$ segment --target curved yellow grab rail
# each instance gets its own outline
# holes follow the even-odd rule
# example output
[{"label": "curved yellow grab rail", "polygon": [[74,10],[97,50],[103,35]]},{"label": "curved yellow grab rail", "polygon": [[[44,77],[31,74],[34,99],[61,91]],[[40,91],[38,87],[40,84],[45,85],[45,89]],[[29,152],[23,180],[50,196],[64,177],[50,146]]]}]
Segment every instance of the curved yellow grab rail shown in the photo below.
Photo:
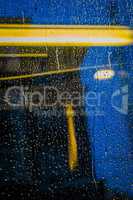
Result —
[{"label": "curved yellow grab rail", "polygon": [[69,25],[17,25],[1,24],[0,27],[0,46],[85,46],[118,46],[129,45],[133,44],[133,34],[132,30],[127,27],[119,26],[104,26],[74,25],[75,26]]},{"label": "curved yellow grab rail", "polygon": [[78,155],[77,144],[75,132],[74,121],[74,111],[72,105],[73,104],[67,104],[66,107],[66,116],[67,120],[68,132],[68,144],[69,162],[68,160],[69,164],[69,167],[72,172],[77,166],[78,164]]}]

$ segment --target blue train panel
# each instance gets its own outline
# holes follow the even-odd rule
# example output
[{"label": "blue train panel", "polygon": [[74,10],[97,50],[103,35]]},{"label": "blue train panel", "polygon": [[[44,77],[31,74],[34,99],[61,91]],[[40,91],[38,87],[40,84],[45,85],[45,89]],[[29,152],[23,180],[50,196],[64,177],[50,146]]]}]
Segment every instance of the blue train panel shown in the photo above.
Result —
[{"label": "blue train panel", "polygon": [[100,24],[115,24],[132,26],[133,24],[133,1],[131,0],[117,0],[119,1],[111,0],[87,0],[89,1],[81,0],[80,1],[74,0],[73,1],[69,0],[65,1],[59,0],[52,1],[48,0],[27,0],[29,1],[23,0],[7,0],[9,1],[0,0],[0,17],[13,17],[13,18],[17,17],[21,18],[25,17],[29,17],[31,19],[32,23],[41,24],[95,24],[99,25]]},{"label": "blue train panel", "polygon": [[[96,175],[97,179],[104,179],[107,187],[117,191],[126,192],[133,196],[133,190],[132,186],[133,182],[133,151],[132,122],[131,113],[133,110],[131,103],[133,101],[131,88],[133,87],[132,76],[132,47],[113,48],[113,47],[97,47],[89,49],[87,54],[81,67],[81,80],[85,88],[85,104],[88,122],[88,132],[91,136],[92,152],[94,163]],[[95,73],[102,71],[100,70],[111,70],[114,72],[114,76],[112,78],[102,79],[99,74],[99,79],[96,79]]]}]

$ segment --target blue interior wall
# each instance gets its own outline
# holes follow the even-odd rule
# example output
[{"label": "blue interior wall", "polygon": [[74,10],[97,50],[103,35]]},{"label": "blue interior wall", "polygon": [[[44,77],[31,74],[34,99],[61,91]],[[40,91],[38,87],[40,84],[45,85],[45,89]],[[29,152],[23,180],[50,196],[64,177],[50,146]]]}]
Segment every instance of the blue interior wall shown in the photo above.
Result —
[{"label": "blue interior wall", "polygon": [[[125,192],[129,192],[132,196],[133,192],[133,170],[132,163],[133,165],[132,156],[133,143],[132,136],[132,128],[128,125],[132,123],[132,117],[131,115],[132,111],[131,105],[128,115],[119,112],[112,107],[111,101],[111,97],[114,92],[125,86],[128,86],[129,102],[130,106],[132,103],[133,97],[132,87],[133,89],[132,72],[132,60],[133,56],[132,47],[114,48],[109,48],[105,47],[101,48],[94,47],[89,49],[81,66],[81,83],[85,86],[86,98],[88,92],[92,90],[97,94],[102,91],[105,93],[105,97],[103,94],[102,105],[103,115],[93,115],[94,110],[97,111],[95,106],[90,108],[87,103],[87,97],[85,103],[86,107],[88,126],[88,132],[91,136],[92,144],[92,154],[95,165],[95,170],[97,179],[104,178],[109,188],[116,189]],[[131,0],[81,0],[69,0],[65,1],[59,0],[9,0],[8,1],[0,0],[0,17],[21,17],[23,16],[31,18],[32,24],[111,24],[115,24],[133,26],[133,1]],[[108,51],[112,52],[111,57],[112,67],[116,73],[115,77],[113,79],[104,81],[96,81],[92,78],[96,70],[96,66],[103,65],[104,69],[108,62]],[[128,76],[123,77],[119,75],[119,70],[124,70],[125,75],[127,72]],[[115,100],[116,104],[121,102],[121,94]],[[89,69],[84,71],[82,69],[85,66]]]}]

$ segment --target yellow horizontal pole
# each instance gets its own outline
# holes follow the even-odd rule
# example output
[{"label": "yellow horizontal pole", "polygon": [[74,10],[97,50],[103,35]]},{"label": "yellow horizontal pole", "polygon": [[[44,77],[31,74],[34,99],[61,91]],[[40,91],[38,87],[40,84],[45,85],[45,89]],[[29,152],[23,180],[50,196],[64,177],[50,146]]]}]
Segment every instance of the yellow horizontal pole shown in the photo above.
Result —
[{"label": "yellow horizontal pole", "polygon": [[32,78],[45,76],[52,75],[56,75],[66,73],[79,71],[81,69],[79,68],[71,68],[69,69],[57,70],[53,70],[46,72],[36,73],[32,74],[18,75],[14,76],[0,77],[0,81],[4,81],[13,80],[23,79]]},{"label": "yellow horizontal pole", "polygon": [[9,54],[3,53],[5,54],[0,54],[0,57],[4,58],[9,57],[15,58],[16,57],[22,58],[25,57],[23,58],[28,57],[32,57],[37,58],[40,57],[38,58],[42,57],[47,58],[48,56],[48,54],[44,53],[40,54],[42,53],[25,53],[13,54]]},{"label": "yellow horizontal pole", "polygon": [[74,119],[74,112],[73,108],[71,104],[67,104],[69,105],[66,105],[66,116],[67,120],[68,132],[68,146],[69,158],[69,162],[68,160],[70,170],[72,171],[77,167],[78,163],[78,155],[77,144],[75,132]]},{"label": "yellow horizontal pole", "polygon": [[129,45],[133,44],[133,31],[127,27],[117,26],[86,26],[74,25],[76,26],[68,25],[16,25],[0,24],[0,46],[85,46],[118,46]]}]

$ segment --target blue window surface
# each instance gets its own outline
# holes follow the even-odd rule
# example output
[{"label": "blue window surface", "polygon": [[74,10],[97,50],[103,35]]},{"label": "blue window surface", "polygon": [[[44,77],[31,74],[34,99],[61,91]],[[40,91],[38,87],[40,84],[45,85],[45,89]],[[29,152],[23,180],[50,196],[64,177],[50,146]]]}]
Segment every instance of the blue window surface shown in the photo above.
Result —
[{"label": "blue window surface", "polygon": [[[89,182],[95,182],[103,181],[105,188],[110,191],[127,195],[129,197],[133,198],[133,88],[133,46],[117,47],[111,47],[91,47],[85,50],[84,56],[80,64],[80,71],[69,78],[69,75],[58,77],[39,78],[22,82],[11,82],[12,85],[30,85],[39,86],[50,84],[54,85],[57,80],[59,89],[65,79],[66,82],[63,90],[65,91],[70,81],[78,78],[78,83],[84,92],[83,97],[84,117],[77,117],[76,125],[79,148],[80,156],[80,165],[82,165],[82,159],[85,166],[85,170],[81,167],[79,171],[73,175],[70,172],[67,168],[66,160],[68,159],[67,154],[67,145],[62,142],[67,140],[66,131],[67,133],[66,120],[64,114],[59,117],[54,117],[50,119],[45,117],[42,111],[36,116],[22,109],[13,110],[0,113],[1,128],[2,142],[0,147],[4,154],[2,154],[4,162],[0,162],[0,184],[7,182],[12,182],[30,185],[37,185],[42,191],[46,191],[50,185],[50,189],[55,186],[56,179],[59,176],[65,177],[62,182],[67,188],[71,181],[78,187]],[[119,25],[133,27],[133,0],[57,0],[7,0],[0,0],[0,23],[6,21],[6,23],[18,23],[19,19],[21,23],[42,24],[62,24],[67,26],[71,24],[80,25]],[[0,82],[0,88],[7,88],[10,84],[10,82]],[[32,145],[34,145],[36,140],[38,143],[37,149],[38,155],[34,151]],[[57,142],[51,140],[55,130]],[[31,165],[39,165],[39,169],[34,171]],[[43,129],[47,134],[46,142],[43,136]],[[56,146],[58,142],[61,150],[56,152]],[[15,67],[19,60],[12,63]],[[70,53],[64,59],[70,59]],[[57,135],[57,131],[61,134],[61,138]],[[11,146],[6,143],[13,141]],[[1,173],[2,168],[8,169],[6,170]],[[58,187],[60,187],[60,178],[58,182]],[[50,144],[54,144],[50,150]],[[40,66],[45,64],[40,62]],[[39,139],[36,134],[39,133]],[[24,71],[22,66],[21,71]],[[31,160],[34,156],[34,161]],[[14,138],[10,137],[12,134]]]}]

